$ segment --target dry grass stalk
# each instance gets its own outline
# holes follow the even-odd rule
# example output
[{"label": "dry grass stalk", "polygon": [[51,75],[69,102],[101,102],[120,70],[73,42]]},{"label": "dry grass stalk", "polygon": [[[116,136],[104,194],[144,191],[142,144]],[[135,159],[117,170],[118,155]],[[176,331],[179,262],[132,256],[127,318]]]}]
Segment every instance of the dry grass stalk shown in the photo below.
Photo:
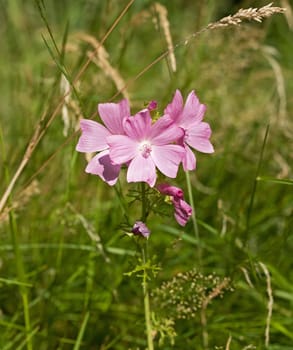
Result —
[{"label": "dry grass stalk", "polygon": [[252,283],[248,273],[247,269],[243,267],[240,267],[240,268],[242,271],[244,275],[245,279],[247,283],[250,287],[250,288],[254,288],[254,287],[253,283]]},{"label": "dry grass stalk", "polygon": [[283,126],[285,125],[285,121],[287,112],[287,101],[286,92],[285,81],[281,66],[275,57],[278,53],[276,49],[270,46],[263,46],[262,51],[265,57],[271,66],[273,70],[275,77],[277,90],[279,97],[279,107],[278,116],[280,124]]},{"label": "dry grass stalk", "polygon": [[227,341],[226,345],[225,350],[230,350],[230,345],[232,340],[232,336],[230,335]]},{"label": "dry grass stalk", "polygon": [[270,325],[272,316],[273,304],[274,303],[273,296],[272,292],[271,279],[269,271],[267,267],[264,263],[260,262],[259,263],[259,264],[264,272],[265,276],[266,276],[267,286],[268,302],[267,306],[268,312],[266,320],[265,339],[265,346],[268,347],[269,347],[270,332]]},{"label": "dry grass stalk", "polygon": [[253,8],[241,9],[233,15],[229,15],[214,23],[210,23],[207,27],[207,29],[214,29],[222,27],[233,26],[238,25],[245,21],[251,21],[262,22],[262,20],[271,16],[278,13],[284,13],[286,9],[279,7],[273,7],[271,3],[267,5],[260,8]]},{"label": "dry grass stalk", "polygon": [[293,30],[293,11],[291,5],[290,5],[288,0],[280,0],[281,4],[281,6],[285,8],[286,10],[285,15],[288,25],[291,30]]},{"label": "dry grass stalk", "polygon": [[62,74],[60,81],[60,88],[61,94],[65,96],[64,101],[62,108],[62,118],[64,125],[63,130],[63,134],[65,137],[68,136],[68,132],[70,128],[71,122],[68,109],[68,105],[71,97],[71,93],[70,84],[66,78],[64,74]]},{"label": "dry grass stalk", "polygon": [[64,125],[63,130],[63,134],[66,138],[67,137],[71,128],[75,131],[79,130],[79,122],[83,117],[82,113],[77,102],[72,98],[71,97],[71,89],[70,84],[66,77],[62,74],[60,82],[60,88],[61,94],[65,96],[64,101],[61,112],[62,118]]},{"label": "dry grass stalk", "polygon": [[90,35],[82,33],[83,34],[79,34],[79,38],[84,41],[92,45],[94,49],[95,55],[92,55],[92,52],[88,52],[88,56],[92,61],[94,63],[99,67],[100,67],[102,71],[112,79],[116,86],[118,90],[122,90],[122,94],[125,98],[129,99],[129,95],[126,89],[122,89],[126,84],[119,72],[110,64],[109,59],[109,55],[104,46],[94,37]]},{"label": "dry grass stalk", "polygon": [[31,197],[40,193],[39,185],[37,180],[34,180],[30,185],[21,192],[19,194],[16,199],[17,200],[14,200],[11,206],[6,208],[0,215],[0,224],[1,222],[5,222],[8,220],[9,216],[9,212],[12,210],[19,210],[25,206],[29,201]]},{"label": "dry grass stalk", "polygon": [[[168,13],[166,7],[157,2],[153,4],[155,11],[158,15],[159,19],[159,24],[163,31],[166,40],[169,53],[169,55],[170,65],[173,72],[176,72],[176,59],[174,53],[174,48],[172,40],[172,38],[170,30],[170,25],[168,19]],[[154,18],[156,22],[156,18]]]},{"label": "dry grass stalk", "polygon": [[202,334],[203,338],[203,344],[205,349],[209,348],[208,347],[208,334],[206,330],[207,323],[206,312],[207,307],[210,302],[215,298],[220,295],[222,295],[223,291],[227,288],[230,283],[230,279],[228,278],[224,278],[222,282],[214,288],[211,292],[204,300],[202,304],[201,313],[201,322],[203,330]]}]

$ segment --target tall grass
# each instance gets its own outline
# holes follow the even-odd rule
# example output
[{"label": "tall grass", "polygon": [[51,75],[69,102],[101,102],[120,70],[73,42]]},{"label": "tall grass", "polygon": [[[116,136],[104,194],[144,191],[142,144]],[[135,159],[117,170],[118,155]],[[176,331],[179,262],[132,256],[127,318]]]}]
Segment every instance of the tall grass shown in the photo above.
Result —
[{"label": "tall grass", "polygon": [[[237,12],[237,8],[230,8],[212,1],[159,1],[79,1],[22,2],[1,0],[0,109],[0,191],[1,197],[0,228],[0,349],[146,349],[144,306],[141,296],[141,278],[127,276],[137,263],[137,246],[122,234],[125,217],[137,218],[141,213],[135,202],[123,175],[116,189],[110,188],[97,177],[84,173],[86,159],[75,151],[80,118],[97,118],[97,103],[119,100],[123,95],[129,97],[133,111],[141,109],[148,101],[156,99],[162,112],[177,87],[186,95],[193,88],[208,108],[205,118],[212,125],[215,154],[211,156],[197,153],[198,168],[186,178],[181,170],[175,183],[188,192],[196,211],[196,217],[184,229],[178,226],[170,213],[152,214],[148,223],[152,231],[149,241],[149,256],[159,272],[148,281],[154,348],[173,349],[291,349],[293,340],[292,293],[292,207],[292,85],[293,51],[289,1],[281,1],[279,6],[287,6],[286,15],[274,15],[260,23],[245,22],[242,12],[241,24],[235,25],[233,17],[220,21],[221,17]],[[170,300],[172,287],[177,290],[174,305],[164,308],[164,300]],[[243,6],[258,8],[266,4],[261,1],[246,1]],[[190,304],[190,313],[180,307],[180,302]],[[223,288],[227,277],[230,287]]]}]

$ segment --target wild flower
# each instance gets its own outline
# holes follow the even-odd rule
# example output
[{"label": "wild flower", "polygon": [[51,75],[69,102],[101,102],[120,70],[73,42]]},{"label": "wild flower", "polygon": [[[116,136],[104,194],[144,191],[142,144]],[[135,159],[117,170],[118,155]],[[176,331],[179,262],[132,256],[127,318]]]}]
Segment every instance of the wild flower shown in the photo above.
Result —
[{"label": "wild flower", "polygon": [[174,210],[175,208],[174,214],[175,218],[179,225],[184,226],[185,226],[192,214],[192,208],[188,203],[184,201],[184,194],[183,190],[175,186],[172,186],[166,183],[162,183],[157,186],[157,190],[158,189],[160,193],[170,196],[172,204],[174,205]]},{"label": "wild flower", "polygon": [[123,135],[124,133],[123,124],[123,119],[130,116],[130,107],[127,99],[123,99],[118,103],[102,103],[98,105],[99,114],[105,126],[92,120],[84,119],[81,120],[80,125],[82,133],[77,145],[76,150],[80,152],[99,152],[88,164],[85,171],[88,173],[94,174],[99,176],[110,185],[114,185],[117,181],[120,172],[121,164],[114,164],[109,156],[109,146],[107,142],[107,137],[114,134]]},{"label": "wild flower", "polygon": [[[182,161],[185,171],[195,169],[195,157],[190,147],[205,153],[213,153],[213,147],[209,140],[211,133],[210,125],[202,121],[206,106],[202,105],[193,91],[188,95],[185,105],[180,91],[176,90],[173,100],[166,108],[163,115],[152,121],[151,112],[157,108],[157,102],[153,99],[146,108],[131,116],[128,100],[124,99],[118,103],[103,103],[98,105],[98,110],[104,125],[92,120],[82,119],[80,123],[82,133],[76,149],[81,152],[99,152],[86,166],[86,172],[97,175],[110,185],[114,185],[117,181],[122,164],[127,166],[127,182],[146,182],[150,187],[154,187],[157,177],[157,169],[167,177],[173,178],[177,176],[178,168]],[[191,214],[191,207],[181,198],[176,195],[173,200],[176,220],[184,227]]]},{"label": "wild flower", "polygon": [[144,222],[140,221],[136,221],[132,229],[132,233],[135,235],[139,235],[143,237],[148,238],[151,232]]},{"label": "wild flower", "polygon": [[171,103],[166,108],[164,112],[172,118],[173,122],[181,128],[184,132],[182,138],[177,142],[185,148],[185,154],[182,163],[185,171],[196,169],[196,158],[190,147],[194,148],[194,149],[204,153],[213,153],[214,151],[213,147],[209,139],[211,135],[211,129],[208,123],[202,121],[206,109],[205,105],[200,103],[198,98],[193,91],[187,97],[185,105],[183,105],[183,98],[181,92],[177,89]]},{"label": "wild flower", "polygon": [[125,118],[124,123],[124,130],[126,135],[112,135],[107,137],[107,141],[109,146],[109,154],[112,161],[116,164],[121,164],[128,163],[127,182],[146,182],[152,187],[154,186],[157,178],[156,167],[166,176],[172,178],[176,178],[179,165],[184,155],[184,148],[180,145],[175,145],[174,141],[182,137],[183,133],[181,129],[176,126],[168,116],[163,116],[152,124],[152,120],[148,108],[131,117]]}]

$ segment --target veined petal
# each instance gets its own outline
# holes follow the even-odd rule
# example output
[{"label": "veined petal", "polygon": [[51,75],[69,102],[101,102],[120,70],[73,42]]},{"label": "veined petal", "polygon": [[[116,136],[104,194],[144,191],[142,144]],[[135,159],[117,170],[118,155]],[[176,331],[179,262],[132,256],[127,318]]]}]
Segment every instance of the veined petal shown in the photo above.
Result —
[{"label": "veined petal", "polygon": [[98,105],[98,110],[101,118],[111,134],[124,134],[123,123],[124,118],[129,117],[130,115],[130,109],[129,104],[127,99],[123,99],[118,103],[102,103]]},{"label": "veined petal", "polygon": [[151,122],[152,122],[150,114],[148,109],[144,109],[132,117],[130,117],[124,120],[124,128],[126,135],[130,137],[131,139],[140,141],[147,137],[151,129]]},{"label": "veined petal", "polygon": [[86,172],[89,173],[97,175],[101,177],[103,181],[107,182],[111,186],[115,184],[117,181],[121,167],[121,165],[113,164],[109,156],[109,151],[107,150],[105,151],[100,153],[93,158],[88,164],[86,168]]},{"label": "veined petal", "polygon": [[92,120],[82,119],[80,122],[80,126],[82,131],[82,135],[80,137],[77,145],[76,150],[80,152],[95,152],[107,149],[108,147],[106,140],[106,137],[110,135],[110,132],[102,125]]},{"label": "veined petal", "polygon": [[183,107],[183,99],[180,91],[177,89],[174,95],[173,99],[171,103],[167,105],[166,109],[164,110],[164,114],[168,114],[175,122],[179,116],[182,111]]},{"label": "veined petal", "polygon": [[151,156],[155,164],[162,173],[167,176],[171,178],[175,178],[176,177],[179,165],[183,157],[185,152],[184,148],[178,145],[165,145],[163,146],[152,146],[152,151]]},{"label": "veined petal", "polygon": [[185,153],[184,157],[182,161],[184,171],[190,171],[195,169],[196,167],[196,159],[194,154],[190,148],[186,145],[185,146]]},{"label": "veined petal", "polygon": [[206,106],[200,103],[198,98],[195,94],[193,90],[188,96],[186,100],[186,102],[181,115],[180,116],[177,120],[178,125],[182,126],[184,128],[188,128],[191,122],[192,123],[197,124],[195,123],[200,123],[203,117],[206,110]]},{"label": "veined petal", "polygon": [[107,141],[109,146],[109,154],[111,159],[113,163],[118,164],[122,164],[127,162],[134,158],[138,152],[138,143],[127,136],[125,135],[112,135],[107,137]]},{"label": "veined petal", "polygon": [[151,130],[150,137],[152,144],[157,145],[165,145],[176,141],[184,135],[184,131],[174,123],[172,119],[167,115],[165,115],[159,119],[152,125]]},{"label": "veined petal", "polygon": [[130,162],[127,173],[127,181],[130,182],[145,182],[149,184],[152,188],[155,184],[156,180],[156,172],[155,165],[151,157],[145,158],[139,154]]},{"label": "veined petal", "polygon": [[211,135],[211,130],[209,124],[203,122],[197,125],[196,125],[192,128],[188,129],[187,136],[185,140],[186,144],[187,143],[195,149],[201,152],[206,153],[213,153],[214,149],[209,139]]}]

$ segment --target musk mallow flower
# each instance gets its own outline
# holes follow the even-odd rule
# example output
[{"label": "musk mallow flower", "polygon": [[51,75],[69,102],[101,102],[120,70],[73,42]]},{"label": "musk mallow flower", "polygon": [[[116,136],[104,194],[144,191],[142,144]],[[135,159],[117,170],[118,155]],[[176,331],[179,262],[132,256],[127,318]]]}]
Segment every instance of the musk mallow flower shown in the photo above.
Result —
[{"label": "musk mallow flower", "polygon": [[109,156],[113,163],[118,164],[128,163],[127,178],[127,182],[146,182],[152,187],[154,186],[157,178],[156,171],[156,167],[166,176],[172,178],[176,177],[179,165],[181,162],[185,152],[181,145],[175,145],[174,141],[182,137],[183,133],[182,129],[178,128],[168,116],[163,116],[153,123],[148,108],[141,111],[132,117],[125,118],[123,123],[124,127],[125,135],[112,135],[107,137],[107,142],[109,145]]},{"label": "musk mallow flower", "polygon": [[163,183],[156,186],[159,192],[171,198],[171,201],[174,206],[174,216],[179,225],[184,226],[185,226],[192,214],[192,207],[185,201],[184,200],[184,193],[182,189],[178,187],[174,186],[172,186],[166,183]]},{"label": "musk mallow flower", "polygon": [[94,156],[87,166],[85,171],[88,173],[94,174],[99,176],[110,185],[114,185],[117,181],[120,172],[121,164],[114,164],[109,157],[109,147],[107,141],[107,137],[111,135],[124,135],[123,122],[124,119],[130,116],[130,108],[127,100],[123,99],[118,103],[102,103],[98,105],[98,111],[104,125],[101,124],[92,120],[84,119],[80,120],[80,125],[82,133],[77,144],[76,150],[80,152],[100,152]]},{"label": "musk mallow flower", "polygon": [[188,95],[184,106],[182,94],[177,89],[171,103],[166,108],[164,112],[165,114],[170,116],[174,123],[182,129],[184,133],[178,143],[182,145],[185,149],[185,155],[182,161],[184,170],[186,171],[195,169],[196,165],[196,159],[194,154],[191,149],[191,148],[204,153],[213,153],[214,151],[212,144],[209,140],[211,135],[211,129],[208,123],[202,121],[206,109],[205,105],[200,103],[198,98],[193,91]]}]

